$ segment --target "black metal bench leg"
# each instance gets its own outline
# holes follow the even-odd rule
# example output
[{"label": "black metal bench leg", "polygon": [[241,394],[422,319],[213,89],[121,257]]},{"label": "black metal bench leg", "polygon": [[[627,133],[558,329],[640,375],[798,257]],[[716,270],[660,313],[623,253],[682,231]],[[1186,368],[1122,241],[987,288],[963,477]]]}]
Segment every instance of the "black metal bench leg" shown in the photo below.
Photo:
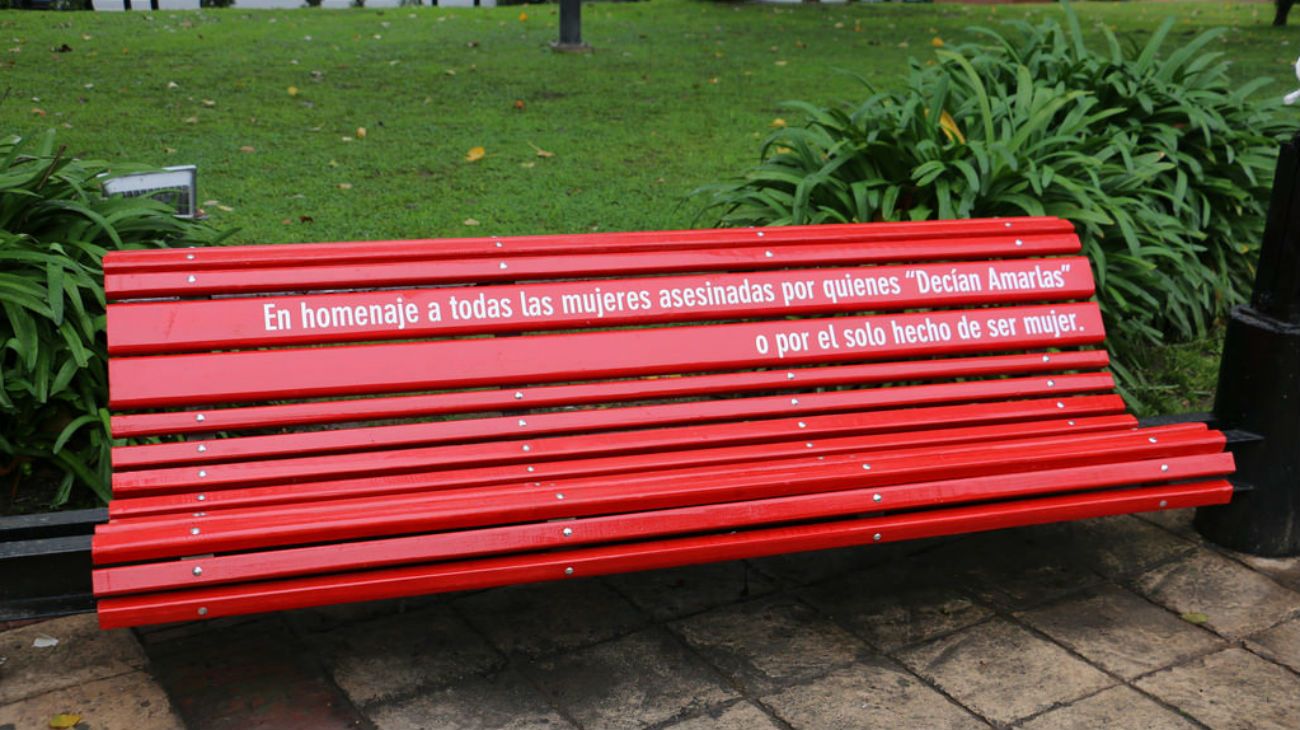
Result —
[{"label": "black metal bench leg", "polygon": [[1263,439],[1235,450],[1239,479],[1253,486],[1251,491],[1237,494],[1229,505],[1198,509],[1194,526],[1204,537],[1230,548],[1258,555],[1279,556],[1300,555],[1300,135],[1281,146],[1255,286],[1250,304],[1234,309],[1229,322],[1221,365],[1214,412],[1220,427],[1256,433]]}]

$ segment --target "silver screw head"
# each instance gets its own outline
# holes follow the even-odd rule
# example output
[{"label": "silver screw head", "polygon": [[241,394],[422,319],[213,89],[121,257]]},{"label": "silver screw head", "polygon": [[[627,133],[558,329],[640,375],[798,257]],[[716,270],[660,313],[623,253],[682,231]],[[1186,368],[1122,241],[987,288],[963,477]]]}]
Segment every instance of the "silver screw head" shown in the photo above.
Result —
[{"label": "silver screw head", "polygon": [[1149,437],[1148,442],[1153,444],[1158,442],[1156,437]]},{"label": "silver screw head", "polygon": [[1169,468],[1168,464],[1162,464],[1160,468],[1161,472],[1166,472],[1170,469]]},{"label": "silver screw head", "polygon": [[518,391],[514,392],[514,397],[516,400],[523,399],[524,396],[522,392]]},{"label": "silver screw head", "polygon": [[1161,499],[1159,503],[1159,507],[1164,508],[1168,506],[1168,504],[1167,500],[1166,500]]},{"label": "silver screw head", "polygon": [[208,613],[208,609],[205,607],[201,607],[197,609],[198,616],[206,616]]},{"label": "silver screw head", "polygon": [[196,414],[195,418],[196,422],[203,422],[207,419],[205,419],[205,415],[201,413],[197,414]]},{"label": "silver screw head", "polygon": [[790,402],[792,406],[793,405],[798,405],[800,401],[796,398],[792,398]]},{"label": "silver screw head", "polygon": [[531,446],[525,443],[522,447],[522,451],[526,452],[530,452],[531,450]]},{"label": "silver screw head", "polygon": [[206,501],[207,497],[206,498],[206,494],[198,494],[196,498],[198,502],[199,501]]},{"label": "silver screw head", "polygon": [[200,444],[197,447],[197,452],[202,453],[206,452],[208,450],[207,449],[206,445]]},{"label": "silver screw head", "polygon": [[875,533],[873,536],[873,541],[879,542],[882,539],[882,537],[881,533]]},{"label": "silver screw head", "polygon": [[535,472],[535,467],[531,466],[525,467],[527,472],[531,473]]},{"label": "silver screw head", "polygon": [[798,427],[802,429],[802,428],[806,428],[806,422],[801,421],[799,422],[798,423]]},{"label": "silver screw head", "polygon": [[873,501],[878,503],[882,501],[882,495],[878,494],[873,494]]},{"label": "silver screw head", "polygon": [[556,493],[556,496],[555,494],[557,500],[564,500],[565,498],[564,494],[562,493]]},{"label": "silver screw head", "polygon": [[567,527],[562,530],[562,534],[566,537],[571,537],[574,531],[570,528]]},{"label": "silver screw head", "polygon": [[508,268],[508,265],[504,262],[500,262],[499,265],[499,269],[504,270]]},{"label": "silver screw head", "polygon": [[202,568],[199,566],[195,566],[192,571],[193,576],[201,576],[203,572]]},{"label": "silver screw head", "polygon": [[568,566],[570,567],[566,567],[564,571],[566,575],[573,575],[574,571],[574,567]]},{"label": "silver screw head", "polygon": [[865,470],[871,470],[871,468],[870,464],[865,463],[863,464],[862,465],[862,469]]},{"label": "silver screw head", "polygon": [[197,279],[194,275],[189,275],[187,278],[187,282],[190,283],[196,283]]},{"label": "silver screw head", "polygon": [[199,535],[200,533],[200,528],[196,527],[194,527],[190,529],[190,534],[193,535]]},{"label": "silver screw head", "polygon": [[207,476],[207,472],[205,470],[201,470],[197,473],[200,478],[204,478]]}]

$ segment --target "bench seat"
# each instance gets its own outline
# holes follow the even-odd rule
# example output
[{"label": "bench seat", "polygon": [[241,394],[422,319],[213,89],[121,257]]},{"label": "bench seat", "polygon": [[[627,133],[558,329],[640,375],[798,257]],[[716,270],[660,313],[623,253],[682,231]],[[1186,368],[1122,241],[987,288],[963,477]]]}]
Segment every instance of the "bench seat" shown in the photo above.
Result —
[{"label": "bench seat", "polygon": [[93,541],[94,585],[104,628],[168,622],[667,567],[1230,501],[1233,463],[1222,434],[1197,423],[1140,428],[1114,390],[1089,266],[1070,223],[1051,217],[913,223],[268,246],[114,252],[105,258],[113,436],[113,502]]}]

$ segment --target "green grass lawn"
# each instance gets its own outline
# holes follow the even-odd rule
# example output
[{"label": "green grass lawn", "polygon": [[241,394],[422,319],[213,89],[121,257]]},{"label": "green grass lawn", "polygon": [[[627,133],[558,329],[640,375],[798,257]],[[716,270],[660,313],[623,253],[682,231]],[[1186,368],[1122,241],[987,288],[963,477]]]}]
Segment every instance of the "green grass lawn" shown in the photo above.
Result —
[{"label": "green grass lawn", "polygon": [[[238,227],[237,242],[276,242],[676,228],[692,225],[699,206],[684,196],[697,186],[736,174],[756,159],[760,140],[777,117],[797,120],[780,105],[791,98],[827,103],[863,94],[858,75],[881,87],[897,82],[909,56],[928,60],[936,43],[974,39],[968,28],[1060,12],[1055,5],[986,6],[877,4],[777,7],[682,0],[591,4],[584,10],[584,36],[597,50],[589,55],[555,55],[547,45],[556,35],[556,6],[471,9],[220,11],[145,14],[0,12],[0,132],[34,133],[53,126],[74,155],[160,164],[198,164],[201,201],[217,226]],[[1234,59],[1238,78],[1276,77],[1268,93],[1281,94],[1296,86],[1290,67],[1300,49],[1300,28],[1273,29],[1270,4],[1135,3],[1079,4],[1086,27],[1106,24],[1139,43],[1170,13],[1181,19],[1169,46],[1214,26],[1231,28],[1218,47]],[[487,151],[482,160],[467,163],[467,152],[478,145]]]}]

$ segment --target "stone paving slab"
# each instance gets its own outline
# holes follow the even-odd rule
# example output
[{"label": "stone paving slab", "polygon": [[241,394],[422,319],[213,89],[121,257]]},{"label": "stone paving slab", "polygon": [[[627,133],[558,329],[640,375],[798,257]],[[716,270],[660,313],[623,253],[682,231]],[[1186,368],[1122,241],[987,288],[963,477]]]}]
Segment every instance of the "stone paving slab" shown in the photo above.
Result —
[{"label": "stone paving slab", "polygon": [[1231,648],[1189,663],[1156,673],[1139,681],[1137,686],[1184,712],[1207,726],[1221,730],[1294,730],[1300,717],[1300,677],[1288,670],[1239,648]]},{"label": "stone paving slab", "polygon": [[365,719],[327,677],[309,647],[298,640],[278,615],[186,633],[177,631],[172,639],[146,644],[153,672],[172,700],[177,711],[190,730],[279,730],[283,728],[311,728],[315,730],[339,730],[364,727]]},{"label": "stone paving slab", "polygon": [[1201,550],[1145,573],[1136,580],[1135,588],[1145,596],[1179,614],[1199,614],[1203,616],[1205,625],[1225,637],[1240,638],[1275,625],[1295,613],[1300,605],[1300,595],[1279,585],[1271,579],[1217,553],[1206,550]]},{"label": "stone paving slab", "polygon": [[47,730],[54,715],[73,714],[80,716],[81,722],[75,726],[78,730],[175,730],[182,726],[163,691],[146,672],[134,671],[107,678],[83,683],[27,698],[17,702],[0,706],[0,727],[9,730]]},{"label": "stone paving slab", "polygon": [[700,612],[715,607],[771,593],[777,587],[774,580],[744,561],[700,565],[657,571],[650,571],[610,576],[605,580],[638,607],[656,620],[669,620]]},{"label": "stone paving slab", "polygon": [[640,728],[696,715],[711,708],[739,698],[739,694],[707,665],[661,628],[652,628],[615,640],[537,660],[524,668],[552,702],[585,728]]},{"label": "stone paving slab", "polygon": [[990,617],[993,611],[953,586],[951,576],[927,563],[916,565],[917,561],[905,561],[873,569],[854,572],[801,591],[798,595],[878,649],[889,652],[963,628]]},{"label": "stone paving slab", "polygon": [[751,702],[742,701],[707,711],[701,715],[663,726],[665,730],[784,730],[772,717]]},{"label": "stone paving slab", "polygon": [[1056,704],[1069,702],[1115,684],[1115,680],[1054,644],[1011,622],[998,618],[900,653],[901,661],[920,676],[932,682],[963,705],[994,722],[1011,723],[1044,710]]},{"label": "stone paving slab", "polygon": [[715,610],[673,623],[671,628],[677,632],[708,661],[731,679],[755,694],[762,694],[785,685],[818,676],[836,667],[851,664],[869,653],[868,647],[813,609],[791,598],[780,597],[773,599],[761,599]]},{"label": "stone paving slab", "polygon": [[1022,620],[1101,668],[1129,679],[1175,663],[1184,658],[1203,654],[1220,647],[1223,642],[1212,634],[1117,586],[1103,585],[1087,591],[1082,595],[1019,614]]},{"label": "stone paving slab", "polygon": [[[101,631],[94,615],[87,614],[32,624],[0,633],[0,654],[5,660],[0,666],[0,705],[52,691],[81,685],[142,669],[147,665],[146,656],[133,636],[127,631]],[[36,644],[47,644],[56,640],[56,645],[43,647]]]},{"label": "stone paving slab", "polygon": [[1257,653],[1300,674],[1300,618],[1295,618],[1257,635],[1246,644]]},{"label": "stone paving slab", "polygon": [[649,620],[635,606],[598,579],[583,579],[526,586],[514,586],[480,593],[455,602],[456,608],[503,653],[538,656],[588,645],[630,632],[645,625]]},{"label": "stone paving slab", "polygon": [[508,670],[489,676],[472,676],[438,689],[420,693],[403,700],[382,704],[373,708],[369,715],[377,730],[420,730],[436,728],[491,728],[499,730],[515,730],[540,729],[558,730],[575,727],[549,705],[545,698],[515,670]]},{"label": "stone paving slab", "polygon": [[[184,727],[190,730],[479,728],[745,730],[895,727],[1138,728],[1145,729],[1295,727],[1300,707],[1300,558],[1259,559],[1216,548],[1189,532],[1190,512],[1179,511],[926,541],[430,597],[348,605],[101,634],[91,616],[0,628],[0,730],[44,729],[55,711],[86,711],[84,730]],[[30,644],[42,633],[60,638],[60,647],[37,651]]]},{"label": "stone paving slab", "polygon": [[1143,730],[1194,730],[1197,725],[1145,695],[1127,686],[1116,686],[1066,706],[1046,712],[1019,726],[1023,730],[1097,730],[1105,728],[1139,728]]},{"label": "stone paving slab", "polygon": [[504,665],[504,659],[459,616],[445,604],[426,609],[408,612],[349,625],[325,633],[308,635],[304,638],[319,654],[326,666],[330,667],[334,681],[357,704],[364,705],[395,696],[409,694],[423,687],[438,686],[465,676],[498,668]]},{"label": "stone paving slab", "polygon": [[924,728],[928,730],[955,730],[986,727],[985,723],[897,665],[880,658],[872,658],[831,672],[805,684],[790,687],[762,698],[762,702],[793,727],[812,730],[819,728]]}]

